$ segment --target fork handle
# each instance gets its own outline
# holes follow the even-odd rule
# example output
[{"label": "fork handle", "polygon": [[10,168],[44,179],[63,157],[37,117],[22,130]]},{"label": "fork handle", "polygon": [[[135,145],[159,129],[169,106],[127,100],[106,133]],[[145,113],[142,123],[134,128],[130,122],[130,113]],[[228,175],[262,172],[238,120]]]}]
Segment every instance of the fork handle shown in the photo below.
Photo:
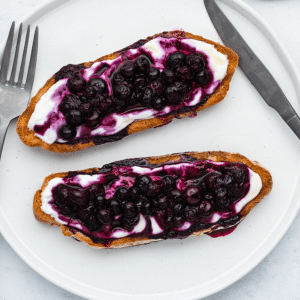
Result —
[{"label": "fork handle", "polygon": [[11,120],[1,118],[0,121],[0,158],[1,160],[1,155],[3,147],[4,141],[6,134],[10,121]]}]

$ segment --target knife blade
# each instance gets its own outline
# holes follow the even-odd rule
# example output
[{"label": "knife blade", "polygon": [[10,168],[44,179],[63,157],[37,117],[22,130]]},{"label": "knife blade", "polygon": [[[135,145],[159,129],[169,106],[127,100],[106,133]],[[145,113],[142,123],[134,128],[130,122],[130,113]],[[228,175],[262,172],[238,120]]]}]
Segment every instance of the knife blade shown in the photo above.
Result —
[{"label": "knife blade", "polygon": [[283,119],[300,140],[300,119],[280,87],[270,72],[248,45],[243,38],[215,2],[214,0],[204,0],[204,3],[209,16],[213,24],[224,44],[236,52],[239,56],[239,66],[250,81],[268,105],[277,111]]}]

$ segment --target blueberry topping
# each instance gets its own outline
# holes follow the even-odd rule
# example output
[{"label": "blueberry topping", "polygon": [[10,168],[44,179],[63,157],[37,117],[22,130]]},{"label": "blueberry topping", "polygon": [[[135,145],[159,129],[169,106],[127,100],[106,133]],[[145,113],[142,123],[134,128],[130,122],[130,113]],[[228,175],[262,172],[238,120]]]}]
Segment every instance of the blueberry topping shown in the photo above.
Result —
[{"label": "blueberry topping", "polygon": [[73,126],[79,126],[83,124],[84,120],[84,115],[79,111],[81,110],[75,109],[71,109],[65,116],[66,121],[68,125]]},{"label": "blueberry topping", "polygon": [[127,188],[123,186],[124,187],[118,187],[115,192],[115,197],[121,200],[121,201],[125,201],[125,200],[129,199],[129,192]]},{"label": "blueberry topping", "polygon": [[96,183],[92,184],[89,188],[89,190],[92,196],[105,196],[105,190],[102,184],[100,183]]},{"label": "blueberry topping", "polygon": [[164,182],[160,180],[156,180],[158,181],[152,181],[149,185],[148,191],[147,192],[147,196],[151,197],[155,197],[161,194],[164,188]]},{"label": "blueberry topping", "polygon": [[130,187],[128,190],[128,194],[130,198],[130,199],[135,200],[137,200],[140,195],[141,195],[141,190],[140,192],[139,188],[132,186],[134,187]]},{"label": "blueberry topping", "polygon": [[158,68],[152,67],[148,69],[147,74],[148,78],[153,81],[159,78],[160,74],[160,70]]},{"label": "blueberry topping", "polygon": [[61,205],[67,204],[66,203],[68,199],[69,194],[69,190],[67,186],[60,184],[55,188],[53,192],[56,204]]},{"label": "blueberry topping", "polygon": [[135,181],[135,186],[141,190],[142,192],[146,193],[148,190],[150,184],[152,180],[151,179],[148,175],[141,175],[137,177]]},{"label": "blueberry topping", "polygon": [[94,128],[98,126],[100,122],[101,118],[98,109],[92,109],[94,110],[90,111],[86,114],[85,123],[89,128]]},{"label": "blueberry topping", "polygon": [[95,77],[94,77],[90,79],[88,83],[88,88],[93,88],[95,92],[102,95],[107,93],[108,92],[107,83],[103,79]]},{"label": "blueberry topping", "polygon": [[198,210],[196,207],[186,207],[185,212],[184,210],[184,214],[185,216],[187,221],[191,222],[195,222],[199,219]]},{"label": "blueberry topping", "polygon": [[120,215],[122,212],[122,205],[121,201],[115,198],[110,198],[109,201],[109,205],[111,210],[114,214],[115,215]]},{"label": "blueberry topping", "polygon": [[201,191],[199,187],[195,185],[189,185],[185,190],[184,194],[187,202],[191,205],[196,205],[200,203],[201,201]]},{"label": "blueberry topping", "polygon": [[164,92],[164,95],[168,104],[173,105],[179,104],[180,103],[182,99],[182,95],[180,91],[179,90],[176,85],[170,85],[172,86],[167,86]]},{"label": "blueberry topping", "polygon": [[139,77],[137,77],[134,81],[133,83],[136,89],[141,89],[145,87],[146,87],[147,83],[147,81],[145,77],[141,76]]},{"label": "blueberry topping", "polygon": [[177,215],[173,217],[173,221],[174,227],[178,228],[179,227],[180,227],[184,224],[185,220],[184,216],[179,216]]},{"label": "blueberry topping", "polygon": [[94,232],[96,232],[100,230],[102,225],[100,224],[98,220],[94,215],[93,213],[89,218],[85,223],[85,224],[89,231]]},{"label": "blueberry topping", "polygon": [[131,94],[131,90],[130,85],[129,85],[125,83],[122,83],[114,87],[114,93],[115,97],[122,100],[126,100],[130,98]]},{"label": "blueberry topping", "polygon": [[92,111],[93,107],[93,104],[90,102],[84,102],[80,104],[78,108],[81,113],[85,115],[86,114]]},{"label": "blueberry topping", "polygon": [[195,79],[196,83],[201,87],[206,87],[209,83],[211,79],[211,75],[210,75],[209,71],[208,71],[205,69],[200,72],[196,74]]},{"label": "blueberry topping", "polygon": [[107,98],[100,102],[99,107],[101,114],[102,112],[106,114],[113,112],[115,108],[115,104],[113,100],[109,98]]},{"label": "blueberry topping", "polygon": [[185,81],[192,81],[193,79],[193,73],[191,69],[189,67],[185,66],[183,67],[181,67],[177,69],[176,74],[176,75],[180,80]]},{"label": "blueberry topping", "polygon": [[85,68],[83,65],[74,65],[70,64],[61,68],[55,75],[55,80],[56,82],[62,79],[70,77],[78,73]]},{"label": "blueberry topping", "polygon": [[80,99],[76,96],[71,94],[67,94],[62,100],[59,106],[59,109],[65,116],[69,110],[74,109],[78,109],[81,103]]},{"label": "blueberry topping", "polygon": [[62,139],[63,140],[69,141],[74,139],[75,138],[77,133],[76,128],[66,124],[65,124],[61,126],[58,131],[58,137]]},{"label": "blueberry topping", "polygon": [[79,74],[75,74],[75,75],[70,77],[67,82],[67,86],[70,92],[74,94],[77,94],[81,92],[85,89],[86,86],[86,82],[83,77]]},{"label": "blueberry topping", "polygon": [[129,201],[127,203],[126,201],[123,207],[123,214],[125,218],[131,218],[135,216],[136,216],[137,212],[137,209],[134,203]]},{"label": "blueberry topping", "polygon": [[184,211],[184,205],[180,203],[179,203],[175,205],[173,209],[173,214],[176,215],[182,215]]},{"label": "blueberry topping", "polygon": [[152,202],[147,200],[147,201],[144,202],[142,206],[142,210],[141,210],[144,216],[148,216],[152,215],[154,211],[154,207],[152,203]]},{"label": "blueberry topping", "polygon": [[166,60],[166,66],[171,69],[174,70],[175,70],[186,65],[186,57],[184,53],[180,51],[178,51],[169,55]]},{"label": "blueberry topping", "polygon": [[101,208],[107,207],[106,206],[107,202],[104,196],[100,195],[96,195],[94,198],[94,202],[96,206],[96,207]]},{"label": "blueberry topping", "polygon": [[142,56],[138,57],[135,61],[135,63],[138,71],[139,71],[143,73],[147,71],[149,69],[150,65],[149,58],[148,60],[145,56]]},{"label": "blueberry topping", "polygon": [[141,101],[144,106],[146,107],[150,107],[155,97],[155,93],[153,91],[150,87],[147,87],[146,89],[145,87],[144,94]]},{"label": "blueberry topping", "polygon": [[169,201],[169,205],[170,207],[174,207],[177,203],[179,203],[183,201],[183,196],[181,191],[177,189],[172,189],[167,192],[167,197]]},{"label": "blueberry topping", "polygon": [[134,75],[136,70],[136,66],[133,61],[127,60],[120,66],[120,71],[121,75],[122,75],[126,78],[130,78]]},{"label": "blueberry topping", "polygon": [[165,105],[166,105],[166,101],[165,98],[161,97],[154,99],[153,104],[154,105],[152,105],[155,110],[160,110],[164,109]]},{"label": "blueberry topping", "polygon": [[112,80],[112,84],[113,86],[118,85],[124,82],[124,78],[121,74],[116,72],[112,77],[111,82]]},{"label": "blueberry topping", "polygon": [[70,200],[76,204],[82,206],[87,204],[89,200],[89,195],[88,191],[79,187],[74,187],[70,188]]},{"label": "blueberry topping", "polygon": [[102,224],[107,225],[111,223],[113,219],[112,217],[112,213],[110,209],[108,208],[103,208],[99,210],[97,214],[97,218]]},{"label": "blueberry topping", "polygon": [[168,84],[173,84],[175,81],[175,74],[173,70],[166,68],[162,71],[162,74],[161,75],[163,80]]},{"label": "blueberry topping", "polygon": [[213,206],[211,202],[207,200],[204,200],[200,205],[198,211],[201,216],[207,217],[211,215],[213,210]]},{"label": "blueberry topping", "polygon": [[176,180],[173,176],[169,175],[168,175],[164,177],[163,176],[163,180],[165,185],[165,189],[167,190],[171,189],[176,188]]},{"label": "blueberry topping", "polygon": [[139,217],[137,214],[137,216],[129,218],[125,218],[122,220],[122,224],[125,229],[130,230],[136,225],[137,225],[139,221]]},{"label": "blueberry topping", "polygon": [[95,207],[93,203],[90,203],[87,207],[81,208],[79,209],[78,214],[79,218],[85,221],[85,220],[89,219],[92,214],[94,213],[95,209]]},{"label": "blueberry topping", "polygon": [[154,81],[151,83],[151,87],[157,96],[161,96],[163,94],[164,90],[164,83],[161,78],[158,78],[158,79]]},{"label": "blueberry topping", "polygon": [[206,59],[204,55],[200,53],[194,52],[187,56],[187,63],[191,68],[193,71],[198,72],[202,71],[204,68],[206,64]]},{"label": "blueberry topping", "polygon": [[160,210],[163,210],[167,208],[168,206],[168,198],[164,195],[162,195],[158,197],[155,203],[157,208]]}]

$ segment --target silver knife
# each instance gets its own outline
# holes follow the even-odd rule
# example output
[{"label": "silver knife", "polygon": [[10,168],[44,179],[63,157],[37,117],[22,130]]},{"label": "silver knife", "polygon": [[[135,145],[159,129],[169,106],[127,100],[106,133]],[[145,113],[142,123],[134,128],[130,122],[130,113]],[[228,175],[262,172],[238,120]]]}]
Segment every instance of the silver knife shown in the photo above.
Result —
[{"label": "silver knife", "polygon": [[213,24],[224,44],[235,51],[239,56],[239,66],[269,106],[275,109],[297,136],[300,140],[300,119],[276,81],[264,64],[260,60],[248,45],[236,29],[221,10],[214,0],[203,0],[209,16]]}]

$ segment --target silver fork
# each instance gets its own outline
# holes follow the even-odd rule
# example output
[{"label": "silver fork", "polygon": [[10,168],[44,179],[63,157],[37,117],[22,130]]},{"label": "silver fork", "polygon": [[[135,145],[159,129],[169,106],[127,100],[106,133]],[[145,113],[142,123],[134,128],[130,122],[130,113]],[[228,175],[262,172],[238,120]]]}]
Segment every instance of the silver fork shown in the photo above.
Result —
[{"label": "silver fork", "polygon": [[11,26],[2,59],[0,75],[0,159],[6,133],[10,122],[21,114],[25,109],[30,98],[35,73],[38,47],[38,26],[35,30],[27,76],[25,83],[23,84],[25,70],[25,66],[28,44],[30,33],[30,25],[27,29],[20,70],[17,83],[15,82],[15,78],[18,60],[19,51],[22,32],[22,23],[20,24],[13,63],[10,78],[7,80],[14,34],[15,28],[15,22],[13,22]]}]

